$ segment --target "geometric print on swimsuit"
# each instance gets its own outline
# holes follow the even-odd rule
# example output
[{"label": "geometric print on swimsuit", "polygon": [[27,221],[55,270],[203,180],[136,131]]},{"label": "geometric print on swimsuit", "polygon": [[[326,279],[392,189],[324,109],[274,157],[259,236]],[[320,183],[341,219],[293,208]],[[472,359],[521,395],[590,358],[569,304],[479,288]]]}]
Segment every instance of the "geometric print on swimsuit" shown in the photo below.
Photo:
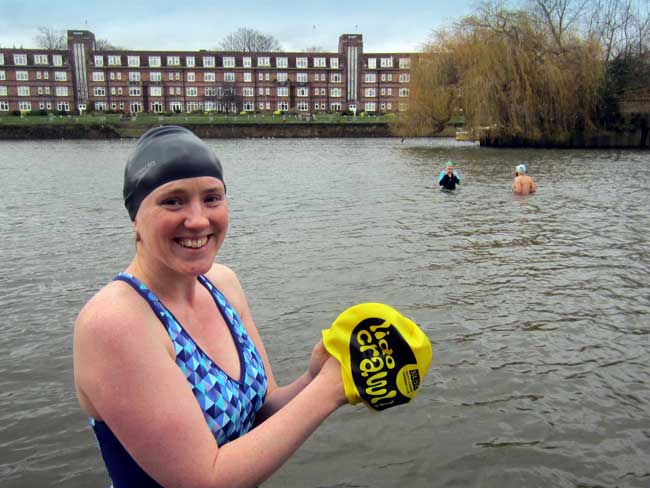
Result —
[{"label": "geometric print on swimsuit", "polygon": [[249,431],[253,424],[257,413],[261,408],[265,399],[267,387],[267,380],[262,360],[236,312],[223,295],[204,276],[199,276],[199,280],[212,294],[225,321],[229,327],[240,356],[241,372],[241,381],[231,378],[202,351],[182,326],[150,290],[136,278],[125,273],[121,273],[121,279],[126,278],[137,285],[141,294],[148,302],[166,328],[174,346],[177,364],[185,376],[202,411],[205,419],[219,446],[239,437]]}]

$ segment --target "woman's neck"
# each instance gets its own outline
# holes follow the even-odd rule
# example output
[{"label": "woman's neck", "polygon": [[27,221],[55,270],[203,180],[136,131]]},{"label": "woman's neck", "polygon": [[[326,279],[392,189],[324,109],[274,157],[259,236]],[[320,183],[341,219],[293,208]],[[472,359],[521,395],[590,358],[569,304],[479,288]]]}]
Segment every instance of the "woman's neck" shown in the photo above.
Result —
[{"label": "woman's neck", "polygon": [[169,268],[162,266],[156,266],[141,257],[143,256],[136,255],[126,270],[126,272],[136,277],[148,287],[161,301],[170,302],[184,301],[189,303],[193,302],[196,296],[196,287],[198,282],[195,276],[191,276],[179,273]]}]

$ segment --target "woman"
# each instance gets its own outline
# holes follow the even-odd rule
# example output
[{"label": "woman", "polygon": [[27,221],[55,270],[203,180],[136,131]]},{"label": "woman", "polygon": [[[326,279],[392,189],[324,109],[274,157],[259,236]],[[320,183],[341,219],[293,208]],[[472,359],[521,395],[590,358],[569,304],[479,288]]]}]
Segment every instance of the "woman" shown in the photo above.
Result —
[{"label": "woman", "polygon": [[187,129],[175,126],[155,127],[141,137],[125,168],[124,199],[135,230],[135,255],[130,265],[86,304],[77,318],[74,336],[74,361],[75,383],[81,407],[88,414],[115,488],[156,486],[213,487],[257,486],[277,470],[331,413],[346,402],[339,363],[325,352],[321,342],[315,345],[307,371],[289,386],[278,387],[238,278],[227,266],[213,263],[228,228],[228,207],[221,165],[211,149]]}]

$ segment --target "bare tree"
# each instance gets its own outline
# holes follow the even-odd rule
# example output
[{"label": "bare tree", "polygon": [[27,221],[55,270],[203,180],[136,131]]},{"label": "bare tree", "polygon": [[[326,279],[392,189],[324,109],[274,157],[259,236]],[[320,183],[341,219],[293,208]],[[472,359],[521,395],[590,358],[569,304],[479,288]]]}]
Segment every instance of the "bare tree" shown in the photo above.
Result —
[{"label": "bare tree", "polygon": [[48,26],[39,26],[37,29],[39,34],[33,38],[38,48],[58,50],[67,48],[67,42],[65,30],[58,30]]},{"label": "bare tree", "polygon": [[589,6],[589,0],[529,0],[531,12],[541,28],[550,34],[559,52],[564,51],[565,47],[565,40],[569,32],[577,30],[579,21]]},{"label": "bare tree", "polygon": [[277,40],[271,35],[265,34],[254,29],[246,28],[241,27],[236,31],[227,35],[219,44],[218,48],[225,51],[244,52],[259,52],[282,51],[282,48]]},{"label": "bare tree", "polygon": [[95,42],[95,49],[98,50],[120,50],[124,49],[124,48],[117,46],[114,45],[107,40],[103,39],[97,39]]}]

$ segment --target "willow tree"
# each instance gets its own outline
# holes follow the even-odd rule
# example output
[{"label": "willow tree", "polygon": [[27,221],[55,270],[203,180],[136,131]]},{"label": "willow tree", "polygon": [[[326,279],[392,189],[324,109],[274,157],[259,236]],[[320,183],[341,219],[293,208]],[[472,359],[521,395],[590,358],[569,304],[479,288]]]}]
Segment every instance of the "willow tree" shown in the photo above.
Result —
[{"label": "willow tree", "polygon": [[[556,38],[543,29],[529,12],[484,4],[477,14],[463,19],[446,31],[437,33],[424,56],[438,57],[438,53],[444,53],[444,61],[431,62],[433,70],[438,63],[452,63],[455,76],[453,87],[459,94],[467,127],[478,130],[488,128],[494,137],[509,139],[518,139],[530,143],[567,143],[573,135],[588,132],[595,128],[594,122],[600,103],[599,92],[603,73],[599,47],[596,43],[582,40],[565,32],[560,49]],[[419,121],[427,119],[421,114],[428,113],[439,117],[440,105],[433,103],[426,104],[427,97],[410,98],[408,110],[400,127],[421,126]],[[446,94],[450,91],[447,77],[423,73],[416,69],[411,78],[412,93],[429,90]],[[445,95],[428,95],[433,100]]]}]

